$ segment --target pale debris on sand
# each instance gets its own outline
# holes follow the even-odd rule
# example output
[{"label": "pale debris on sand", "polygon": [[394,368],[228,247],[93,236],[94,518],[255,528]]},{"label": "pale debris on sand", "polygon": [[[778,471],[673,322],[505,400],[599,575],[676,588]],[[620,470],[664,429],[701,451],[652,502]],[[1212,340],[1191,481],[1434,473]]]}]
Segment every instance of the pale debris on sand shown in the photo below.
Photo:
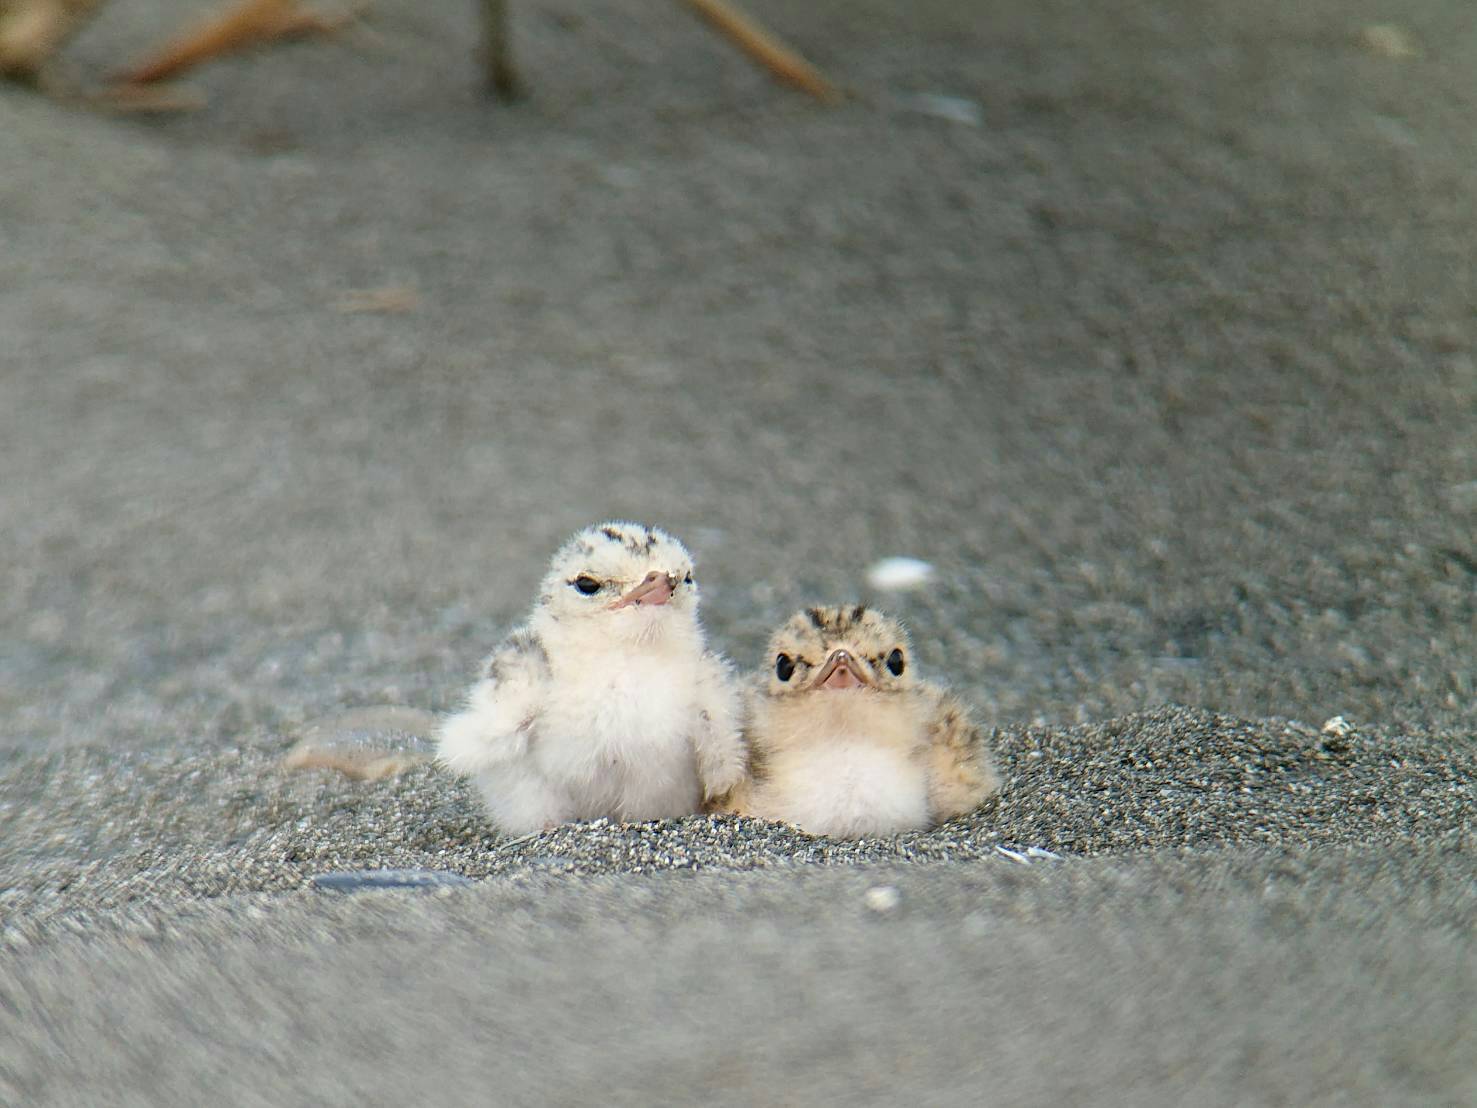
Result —
[{"label": "pale debris on sand", "polygon": [[935,572],[931,564],[916,558],[901,556],[881,558],[867,569],[867,583],[876,589],[899,590],[919,588],[928,582]]}]

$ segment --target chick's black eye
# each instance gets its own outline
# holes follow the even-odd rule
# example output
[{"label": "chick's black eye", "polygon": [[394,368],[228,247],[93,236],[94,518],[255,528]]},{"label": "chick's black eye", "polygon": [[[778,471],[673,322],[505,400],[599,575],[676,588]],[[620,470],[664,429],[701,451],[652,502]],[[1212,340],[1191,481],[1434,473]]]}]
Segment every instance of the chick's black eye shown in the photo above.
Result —
[{"label": "chick's black eye", "polygon": [[594,578],[587,575],[581,575],[572,582],[573,586],[582,594],[589,595],[596,593],[601,588],[601,583]]},{"label": "chick's black eye", "polygon": [[688,585],[693,585],[693,577],[691,572],[688,572],[685,576],[684,583]]},{"label": "chick's black eye", "polygon": [[895,648],[889,655],[886,662],[887,668],[894,676],[900,676],[903,672],[905,668],[905,662],[904,657],[900,649]]},{"label": "chick's black eye", "polygon": [[781,653],[777,656],[775,667],[776,676],[783,682],[791,680],[795,667],[794,662],[789,655]]}]

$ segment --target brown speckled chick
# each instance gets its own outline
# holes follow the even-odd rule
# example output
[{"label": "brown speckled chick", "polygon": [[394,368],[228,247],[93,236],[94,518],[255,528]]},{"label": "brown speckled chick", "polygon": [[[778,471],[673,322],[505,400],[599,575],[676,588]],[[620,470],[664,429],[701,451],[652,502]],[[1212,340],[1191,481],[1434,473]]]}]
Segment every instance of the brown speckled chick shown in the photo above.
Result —
[{"label": "brown speckled chick", "polygon": [[768,672],[751,685],[747,706],[750,761],[748,777],[713,808],[792,824],[807,832],[837,837],[884,835],[928,826],[973,810],[999,789],[999,781],[980,730],[958,698],[916,676],[908,637],[899,622],[861,606],[810,608],[794,615],[770,638]]}]

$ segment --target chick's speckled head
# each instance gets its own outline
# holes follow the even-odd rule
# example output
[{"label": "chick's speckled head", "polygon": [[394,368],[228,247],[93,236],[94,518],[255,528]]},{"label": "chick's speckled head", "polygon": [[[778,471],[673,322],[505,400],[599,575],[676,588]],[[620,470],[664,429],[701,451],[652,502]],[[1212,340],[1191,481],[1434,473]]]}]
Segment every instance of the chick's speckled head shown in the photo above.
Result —
[{"label": "chick's speckled head", "polygon": [[897,693],[912,688],[914,680],[910,640],[899,621],[856,604],[851,606],[809,608],[795,614],[771,637],[768,658],[769,673],[766,689],[770,696],[780,697],[815,692],[829,695],[839,692]]},{"label": "chick's speckled head", "polygon": [[631,522],[609,522],[579,531],[556,552],[540,589],[539,606],[544,615],[558,623],[573,624],[598,621],[613,627],[648,626],[678,615],[694,619],[698,598],[691,555],[677,539],[657,528]]}]

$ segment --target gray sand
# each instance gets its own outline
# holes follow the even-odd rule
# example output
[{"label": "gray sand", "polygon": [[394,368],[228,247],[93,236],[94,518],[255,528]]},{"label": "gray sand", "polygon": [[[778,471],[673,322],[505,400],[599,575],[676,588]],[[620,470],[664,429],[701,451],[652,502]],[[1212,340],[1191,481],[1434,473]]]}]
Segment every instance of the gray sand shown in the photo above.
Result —
[{"label": "gray sand", "polygon": [[857,843],[810,838],[778,825],[726,817],[700,817],[638,825],[574,825],[509,843],[487,824],[470,787],[427,765],[388,782],[354,783],[331,771],[288,772],[279,765],[282,746],[269,740],[228,750],[176,748],[121,756],[89,747],[11,763],[0,782],[0,796],[45,796],[42,805],[7,805],[3,855],[8,886],[2,902],[15,920],[0,938],[14,945],[42,940],[57,920],[73,928],[100,909],[151,912],[156,903],[305,888],[315,874],[345,870],[428,867],[481,878],[555,874],[596,875],[907,862],[1050,864],[1050,856],[1103,856],[1258,845],[1295,850],[1386,846],[1397,853],[1436,842],[1456,851],[1470,846],[1477,751],[1471,743],[1358,733],[1337,737],[1285,722],[1252,723],[1188,710],[1163,710],[1072,730],[1005,731],[995,736],[1005,790],[978,813],[931,831]]},{"label": "gray sand", "polygon": [[[101,116],[0,89],[0,1104],[146,1104],[474,1102],[1467,1104],[1477,1099],[1477,891],[1472,793],[1477,752],[1477,316],[1470,251],[1477,228],[1477,43],[1467,3],[1198,5],[745,0],[857,93],[833,111],[776,88],[675,7],[621,0],[515,7],[534,98],[509,110],[478,99],[466,9],[381,0],[370,37],[286,46],[201,71],[207,111],[161,120]],[[752,667],[770,626],[801,602],[864,599],[907,620],[924,667],[973,702],[996,736],[1007,791],[971,818],[896,840],[836,843],[745,820],[577,825],[509,844],[484,822],[467,787],[426,766],[374,784],[280,765],[312,722],[363,707],[452,708],[484,651],[525,608],[548,553],[574,527],[621,515],[661,522],[695,547],[713,641]],[[181,0],[118,0],[65,56],[74,76],[107,71],[195,11]],[[471,887],[343,894],[315,889],[313,876],[374,868],[425,868],[476,878]],[[865,586],[865,566],[892,553],[926,558],[939,572],[927,591],[889,595]],[[1360,34],[1373,21],[1400,25],[1418,53],[1400,58]],[[400,311],[344,312],[356,291],[384,288]],[[917,93],[966,101],[941,119]]]}]

